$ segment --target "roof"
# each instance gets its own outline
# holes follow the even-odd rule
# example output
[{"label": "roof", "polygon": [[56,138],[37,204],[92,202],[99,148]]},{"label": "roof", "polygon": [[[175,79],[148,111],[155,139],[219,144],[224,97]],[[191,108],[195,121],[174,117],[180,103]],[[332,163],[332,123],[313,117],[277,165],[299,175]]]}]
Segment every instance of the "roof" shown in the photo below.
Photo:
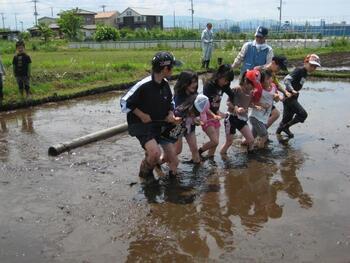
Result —
[{"label": "roof", "polygon": [[57,20],[57,18],[50,17],[46,16],[42,17],[38,19],[39,21],[45,19],[53,20]]},{"label": "roof", "polygon": [[150,16],[162,16],[162,15],[158,13],[158,11],[147,8],[135,8],[129,7],[122,12],[123,13],[129,9],[130,9],[139,14],[139,15]]},{"label": "roof", "polygon": [[73,8],[75,9],[65,10],[64,10],[57,14],[60,15],[61,15],[62,12],[67,11],[75,11],[78,13],[76,14],[83,15],[95,15],[98,13],[90,11],[88,11],[83,9],[77,8]]},{"label": "roof", "polygon": [[97,26],[95,24],[93,25],[86,25],[82,26],[82,29],[89,30],[96,30]]},{"label": "roof", "polygon": [[109,18],[115,15],[119,15],[119,12],[117,11],[111,11],[109,12],[104,12],[98,13],[95,15],[95,19],[98,19]]}]

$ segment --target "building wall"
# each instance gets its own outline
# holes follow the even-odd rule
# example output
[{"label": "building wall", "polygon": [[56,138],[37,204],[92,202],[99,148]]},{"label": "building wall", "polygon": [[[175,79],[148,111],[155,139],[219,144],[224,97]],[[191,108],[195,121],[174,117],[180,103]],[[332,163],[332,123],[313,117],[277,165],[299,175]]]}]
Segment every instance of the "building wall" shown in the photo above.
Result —
[{"label": "building wall", "polygon": [[101,18],[95,19],[95,23],[98,24],[102,24],[109,25],[114,27],[117,26],[116,19],[116,17],[118,16],[114,15],[109,18]]},{"label": "building wall", "polygon": [[123,16],[125,17],[120,17],[120,22],[118,23],[118,27],[121,28],[127,27],[132,29],[143,28],[149,29],[157,27],[163,29],[163,17],[161,16]]},{"label": "building wall", "polygon": [[89,15],[91,14],[87,15],[88,14],[82,15],[78,14],[79,16],[83,18],[83,24],[86,25],[91,25],[95,24],[95,15],[93,14]]}]

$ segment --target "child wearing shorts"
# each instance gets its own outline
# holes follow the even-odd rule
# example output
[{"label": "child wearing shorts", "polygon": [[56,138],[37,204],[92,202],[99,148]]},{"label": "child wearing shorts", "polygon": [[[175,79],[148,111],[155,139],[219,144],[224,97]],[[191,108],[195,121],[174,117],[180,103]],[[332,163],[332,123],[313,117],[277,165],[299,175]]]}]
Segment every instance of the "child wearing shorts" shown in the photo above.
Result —
[{"label": "child wearing shorts", "polygon": [[228,114],[224,121],[225,127],[226,139],[225,144],[221,147],[220,154],[226,154],[228,149],[232,145],[234,136],[238,129],[245,139],[246,140],[248,152],[252,152],[254,145],[254,138],[252,133],[247,123],[248,119],[248,108],[251,106],[253,98],[253,90],[262,90],[260,79],[261,73],[257,70],[249,70],[243,74],[239,86],[232,88],[233,96],[233,100],[229,98],[227,102],[228,110]]},{"label": "child wearing shorts", "polygon": [[277,89],[276,85],[272,82],[273,72],[270,70],[261,70],[261,82],[263,89],[262,95],[259,102],[254,105],[249,117],[249,120],[252,126],[252,133],[255,138],[259,136],[260,138],[259,148],[263,148],[268,138],[268,131],[267,133],[269,119],[272,109],[274,101],[279,101],[280,99]]},{"label": "child wearing shorts", "polygon": [[221,101],[223,93],[226,93],[233,100],[233,93],[230,87],[230,83],[234,78],[234,74],[232,70],[231,71],[231,66],[227,64],[222,64],[214,74],[211,80],[204,86],[203,93],[205,95],[209,98],[210,106],[210,111],[207,115],[207,120],[202,127],[202,128],[209,138],[210,140],[203,145],[199,150],[200,156],[203,152],[208,151],[208,158],[213,157],[219,142],[219,137],[220,119],[225,115],[219,111]]}]

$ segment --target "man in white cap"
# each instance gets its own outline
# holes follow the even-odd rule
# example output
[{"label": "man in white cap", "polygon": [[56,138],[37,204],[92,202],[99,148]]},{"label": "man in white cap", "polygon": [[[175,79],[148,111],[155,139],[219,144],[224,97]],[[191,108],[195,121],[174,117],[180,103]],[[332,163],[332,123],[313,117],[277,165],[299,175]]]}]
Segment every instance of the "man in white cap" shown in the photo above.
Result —
[{"label": "man in white cap", "polygon": [[202,46],[203,55],[202,56],[202,68],[204,68],[208,69],[212,54],[213,46],[213,39],[212,24],[210,23],[208,23],[206,27],[202,32],[201,36]]},{"label": "man in white cap", "polygon": [[274,55],[271,46],[266,44],[266,38],[268,34],[268,29],[264,27],[259,26],[256,31],[255,36],[255,40],[245,43],[242,47],[239,53],[232,64],[232,68],[236,68],[242,64],[241,71],[241,75],[248,70],[250,70],[257,66],[260,66],[268,64],[271,62]]}]

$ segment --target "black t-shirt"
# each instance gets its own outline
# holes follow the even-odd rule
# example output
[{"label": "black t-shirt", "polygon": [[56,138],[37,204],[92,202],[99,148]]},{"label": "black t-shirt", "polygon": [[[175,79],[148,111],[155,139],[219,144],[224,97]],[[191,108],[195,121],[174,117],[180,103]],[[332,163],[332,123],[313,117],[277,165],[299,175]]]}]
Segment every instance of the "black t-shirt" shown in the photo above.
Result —
[{"label": "black t-shirt", "polygon": [[[302,87],[305,82],[307,75],[307,70],[303,67],[301,68],[297,68],[292,71],[292,73],[291,73],[285,77],[285,81],[290,81],[291,85],[295,91],[297,91],[301,90]],[[287,87],[287,91],[288,89],[288,85],[286,85]]]},{"label": "black t-shirt", "polygon": [[30,56],[24,53],[22,53],[14,56],[12,64],[13,64],[14,68],[15,76],[28,76],[29,70],[29,64],[32,62]]},{"label": "black t-shirt", "polygon": [[219,87],[215,81],[211,81],[206,85],[204,86],[203,90],[203,94],[207,96],[209,98],[210,106],[210,110],[214,113],[216,114],[219,110],[222,97],[223,93],[227,94],[232,101],[234,96],[229,84],[223,87]]},{"label": "black t-shirt", "polygon": [[168,83],[165,79],[160,83],[154,82],[152,75],[140,81],[134,85],[122,99],[126,101],[126,107],[130,110],[127,115],[128,124],[143,123],[132,111],[136,108],[149,115],[152,121],[161,121],[165,119],[169,111],[173,109],[172,98],[172,93]]}]

